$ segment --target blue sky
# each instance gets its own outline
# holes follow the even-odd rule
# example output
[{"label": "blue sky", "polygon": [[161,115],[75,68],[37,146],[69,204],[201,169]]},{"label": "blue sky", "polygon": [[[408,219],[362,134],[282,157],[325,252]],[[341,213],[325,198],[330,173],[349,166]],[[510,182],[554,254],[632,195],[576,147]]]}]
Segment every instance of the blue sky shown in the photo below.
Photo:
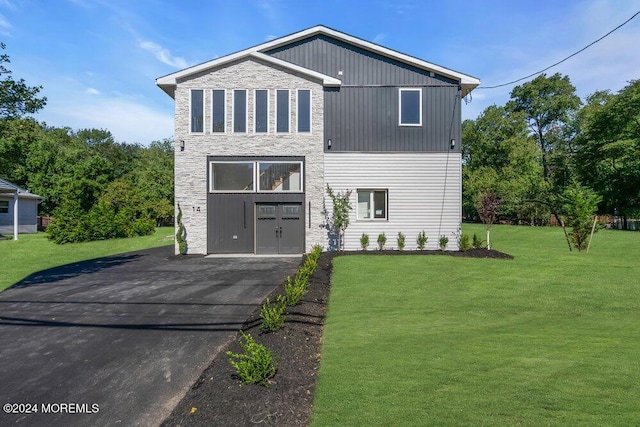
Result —
[{"label": "blue sky", "polygon": [[[501,84],[542,69],[583,47],[623,22],[640,9],[640,0],[529,1],[455,0],[426,1],[406,0],[335,1],[331,0],[164,1],[154,0],[0,0],[0,40],[6,44],[15,78],[24,78],[29,85],[42,85],[49,104],[35,117],[49,125],[73,128],[102,128],[110,130],[118,141],[144,144],[173,135],[173,100],[154,85],[156,77],[319,24],[479,78],[484,86]],[[550,71],[569,75],[581,98],[602,88],[617,92],[630,80],[640,78],[640,19],[640,15],[624,27],[586,51]],[[505,103],[513,86],[491,90],[476,89],[469,104],[463,105],[463,118],[476,118],[488,105]]]}]

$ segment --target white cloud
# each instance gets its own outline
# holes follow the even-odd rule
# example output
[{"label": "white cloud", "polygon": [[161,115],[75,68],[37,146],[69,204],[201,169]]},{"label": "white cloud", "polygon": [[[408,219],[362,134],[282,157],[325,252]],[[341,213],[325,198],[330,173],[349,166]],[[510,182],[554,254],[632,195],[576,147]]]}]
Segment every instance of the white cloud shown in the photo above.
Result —
[{"label": "white cloud", "polygon": [[163,47],[158,44],[151,41],[139,41],[139,47],[151,53],[160,61],[166,64],[179,69],[187,68],[189,65],[185,59],[181,57],[173,56],[169,50]]},{"label": "white cloud", "polygon": [[94,88],[88,87],[85,91],[86,94],[91,95],[100,95],[100,91]]},{"label": "white cloud", "polygon": [[388,34],[382,33],[378,33],[373,39],[373,43],[380,44],[386,39],[387,35]]},{"label": "white cloud", "polygon": [[11,36],[11,32],[10,31],[12,28],[12,26],[2,14],[0,14],[0,35],[7,36]]}]

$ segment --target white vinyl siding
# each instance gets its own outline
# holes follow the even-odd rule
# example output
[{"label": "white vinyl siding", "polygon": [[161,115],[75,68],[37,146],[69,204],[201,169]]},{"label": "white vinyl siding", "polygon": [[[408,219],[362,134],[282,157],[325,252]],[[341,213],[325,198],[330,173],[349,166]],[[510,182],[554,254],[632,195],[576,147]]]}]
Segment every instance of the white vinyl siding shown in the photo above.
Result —
[{"label": "white vinyl siding", "polygon": [[[350,224],[345,233],[345,250],[360,250],[359,240],[362,233],[367,233],[372,241],[376,241],[378,234],[385,232],[388,239],[387,248],[396,248],[395,236],[400,232],[406,234],[406,250],[416,249],[416,237],[423,229],[428,237],[427,249],[437,249],[439,236],[444,235],[449,238],[448,250],[457,250],[455,234],[461,221],[461,153],[325,153],[325,181],[336,193],[352,189],[351,200],[352,210],[350,214]],[[357,189],[387,189],[387,210],[388,220],[357,220]],[[331,210],[331,200],[325,196],[326,209]]]}]

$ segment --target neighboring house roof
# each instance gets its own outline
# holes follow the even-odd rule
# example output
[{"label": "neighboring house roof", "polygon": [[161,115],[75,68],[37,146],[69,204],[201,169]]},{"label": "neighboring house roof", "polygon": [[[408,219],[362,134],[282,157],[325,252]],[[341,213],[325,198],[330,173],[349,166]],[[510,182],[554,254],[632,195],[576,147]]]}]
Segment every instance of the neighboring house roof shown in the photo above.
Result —
[{"label": "neighboring house roof", "polygon": [[0,194],[13,194],[17,193],[19,197],[37,199],[41,200],[44,199],[40,196],[32,193],[27,190],[12,183],[6,180],[0,178]]},{"label": "neighboring house roof", "polygon": [[427,71],[431,71],[461,82],[463,97],[480,84],[479,79],[402,53],[335,30],[324,26],[319,25],[289,35],[260,44],[256,46],[209,61],[202,63],[156,79],[156,84],[164,91],[173,98],[178,80],[234,61],[251,57],[277,65],[283,68],[321,80],[325,86],[340,86],[340,80],[270,56],[261,52],[263,52],[318,35],[325,35],[375,53]]}]

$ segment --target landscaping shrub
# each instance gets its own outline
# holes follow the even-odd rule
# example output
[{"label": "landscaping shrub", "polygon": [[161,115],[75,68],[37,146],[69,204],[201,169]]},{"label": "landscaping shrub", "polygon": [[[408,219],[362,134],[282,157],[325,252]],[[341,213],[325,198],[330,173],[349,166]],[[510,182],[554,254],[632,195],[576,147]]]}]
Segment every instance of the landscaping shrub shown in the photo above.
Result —
[{"label": "landscaping shrub", "polygon": [[278,295],[276,301],[271,303],[268,297],[266,301],[262,306],[260,313],[260,317],[262,322],[259,328],[268,332],[273,332],[277,331],[283,327],[285,323],[286,317],[284,313],[286,308],[286,299],[283,295]]},{"label": "landscaping shrub", "polygon": [[321,245],[317,244],[312,247],[312,250],[309,255],[316,260],[318,260],[322,254],[323,248]]},{"label": "landscaping shrub", "polygon": [[473,234],[472,244],[473,248],[477,249],[481,249],[483,244],[483,241],[478,237],[476,233]]},{"label": "landscaping shrub", "polygon": [[379,250],[383,251],[387,240],[385,233],[384,232],[378,235],[377,241],[379,248]]},{"label": "landscaping shrub", "polygon": [[416,240],[417,246],[419,250],[424,250],[426,246],[428,239],[423,229],[423,231],[419,233]]},{"label": "landscaping shrub", "polygon": [[362,250],[367,250],[367,249],[369,245],[369,235],[365,233],[363,233],[360,239],[360,242]]},{"label": "landscaping shrub", "polygon": [[298,304],[307,292],[308,282],[308,276],[302,275],[297,273],[293,281],[289,275],[286,280],[284,285],[284,289],[286,297],[286,305],[290,306],[294,306]]},{"label": "landscaping shrub", "polygon": [[459,244],[461,252],[462,251],[466,251],[470,249],[469,235],[464,233],[463,232],[460,238],[460,244]]},{"label": "landscaping shrub", "polygon": [[440,237],[439,242],[439,246],[441,250],[445,250],[448,244],[449,240],[449,238],[448,237],[443,235],[443,236]]},{"label": "landscaping shrub", "polygon": [[178,213],[177,218],[178,229],[176,235],[176,239],[178,243],[179,250],[179,254],[184,255],[187,251],[187,247],[186,242],[184,237],[185,233],[185,228],[182,222],[182,211],[179,203],[178,206]]},{"label": "landscaping shrub", "polygon": [[278,360],[273,355],[265,346],[255,342],[252,336],[241,331],[240,333],[244,341],[240,341],[239,344],[243,351],[242,353],[235,353],[227,351],[228,360],[235,370],[240,380],[244,384],[259,384],[264,386],[268,386],[268,380],[275,375]]},{"label": "landscaping shrub", "polygon": [[399,232],[397,238],[397,245],[399,250],[401,251],[404,249],[405,245],[405,235],[401,232]]}]

